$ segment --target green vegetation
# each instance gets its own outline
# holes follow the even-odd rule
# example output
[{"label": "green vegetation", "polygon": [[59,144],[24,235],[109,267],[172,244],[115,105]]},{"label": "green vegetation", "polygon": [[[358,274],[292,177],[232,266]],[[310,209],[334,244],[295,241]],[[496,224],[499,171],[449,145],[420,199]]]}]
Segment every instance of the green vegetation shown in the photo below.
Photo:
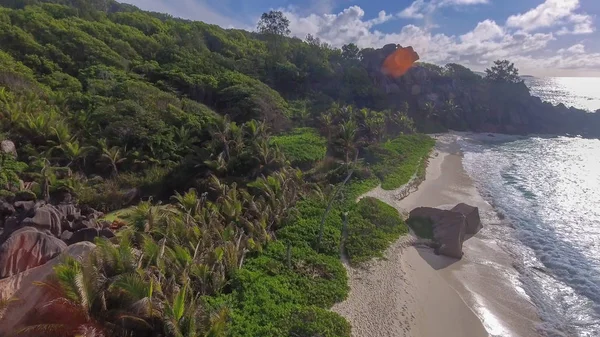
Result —
[{"label": "green vegetation", "polygon": [[315,129],[307,128],[298,128],[288,133],[278,136],[271,137],[271,143],[279,147],[283,152],[287,159],[291,161],[292,165],[299,166],[304,166],[313,164],[318,161],[324,159],[327,151],[327,141],[324,137],[320,136]]},{"label": "green vegetation", "polygon": [[408,228],[400,216],[397,210],[381,201],[370,197],[364,197],[356,205],[354,210],[350,213],[348,223],[348,236],[345,242],[345,246],[347,254],[353,264],[367,261],[375,257],[381,257],[386,248],[393,242],[397,240],[400,236],[408,233]]},{"label": "green vegetation", "polygon": [[[350,336],[350,324],[328,308],[348,295],[347,275],[339,257],[345,212],[347,216],[346,253],[355,264],[378,256],[406,229],[396,210],[369,197],[356,203],[358,197],[379,184],[389,189],[405,184],[423,163],[434,142],[427,136],[413,134],[418,126],[411,116],[415,111],[406,102],[387,104],[384,91],[370,78],[364,59],[374,51],[349,45],[339,50],[308,36],[306,41],[286,37],[289,22],[279,12],[265,13],[259,25],[260,33],[224,29],[199,22],[191,22],[113,2],[16,0],[0,5],[0,135],[17,143],[18,157],[1,155],[0,196],[11,199],[25,196],[52,201],[67,191],[80,203],[108,213],[104,220],[127,223],[111,241],[97,240],[97,247],[84,261],[68,261],[56,267],[56,277],[43,287],[58,299],[28,317],[26,330],[49,336]],[[318,243],[321,221],[330,203],[331,208],[324,222],[322,240]]]},{"label": "green vegetation", "polygon": [[395,189],[409,182],[412,177],[420,171],[419,168],[425,168],[424,161],[436,142],[428,136],[418,134],[416,135],[403,135],[382,144],[375,144],[369,148],[369,155],[373,168],[374,173],[382,182],[382,188],[388,190]]},{"label": "green vegetation", "polygon": [[407,220],[407,223],[417,236],[427,239],[433,239],[433,223],[429,218],[412,217]]},{"label": "green vegetation", "polygon": [[494,67],[493,65],[490,69],[486,69],[486,78],[498,82],[502,82],[517,83],[522,81],[519,75],[518,69],[516,68],[514,64],[507,60],[499,60],[494,62]]}]

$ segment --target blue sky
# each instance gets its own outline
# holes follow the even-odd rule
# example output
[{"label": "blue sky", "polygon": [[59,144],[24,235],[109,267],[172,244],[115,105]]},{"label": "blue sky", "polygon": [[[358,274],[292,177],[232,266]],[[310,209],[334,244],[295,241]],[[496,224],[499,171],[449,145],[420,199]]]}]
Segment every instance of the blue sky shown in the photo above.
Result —
[{"label": "blue sky", "polygon": [[336,47],[352,42],[362,47],[378,48],[389,43],[395,43],[405,46],[412,45],[424,60],[442,65],[451,62],[461,63],[476,70],[483,70],[497,59],[511,59],[523,73],[539,76],[600,76],[600,33],[597,28],[600,0],[353,0],[123,0],[143,9],[169,13],[177,17],[208,22],[227,28],[237,28],[253,30],[260,15],[271,9],[282,10],[290,20],[292,35],[303,38],[311,34]]}]

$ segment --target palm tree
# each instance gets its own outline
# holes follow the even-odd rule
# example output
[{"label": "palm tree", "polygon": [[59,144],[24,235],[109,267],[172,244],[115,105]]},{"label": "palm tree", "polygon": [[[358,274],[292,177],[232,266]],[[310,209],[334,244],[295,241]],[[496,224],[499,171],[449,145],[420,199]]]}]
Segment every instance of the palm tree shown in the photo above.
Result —
[{"label": "palm tree", "polygon": [[217,144],[213,144],[213,148],[221,147],[224,154],[224,159],[227,163],[231,157],[230,152],[230,146],[233,140],[231,136],[232,132],[232,128],[237,127],[234,122],[231,122],[227,114],[220,122],[215,124],[212,134],[213,139]]},{"label": "palm tree", "polygon": [[34,157],[30,158],[34,161],[34,166],[39,167],[39,173],[35,174],[40,181],[41,190],[43,199],[48,202],[50,198],[50,190],[51,186],[57,182],[56,172],[61,168],[52,166],[51,162],[47,159],[45,155],[35,158]]},{"label": "palm tree", "polygon": [[333,117],[331,113],[323,113],[319,118],[319,120],[325,129],[327,133],[327,137],[328,143],[329,145],[331,142],[332,134],[334,122]]},{"label": "palm tree", "polygon": [[31,324],[17,332],[21,334],[34,332],[46,336],[60,336],[109,337],[108,329],[101,324],[96,315],[100,312],[95,307],[104,297],[101,285],[104,279],[99,275],[93,274],[94,268],[83,268],[81,263],[71,258],[67,258],[63,263],[55,267],[55,278],[48,282],[35,282],[35,284],[43,288],[52,299],[41,304],[35,317],[29,317]]},{"label": "palm tree", "polygon": [[68,161],[66,167],[71,167],[71,165],[76,164],[80,159],[84,161],[85,166],[85,159],[88,153],[92,151],[95,148],[91,146],[81,146],[77,139],[71,138],[71,139],[61,143],[53,148],[60,150],[65,157]]},{"label": "palm tree", "polygon": [[341,126],[339,136],[340,141],[341,141],[345,157],[345,163],[349,163],[351,154],[355,151],[355,145],[357,128],[356,123],[352,120],[346,120]]},{"label": "palm tree", "polygon": [[244,129],[247,134],[252,142],[259,142],[263,140],[268,138],[268,125],[263,121],[252,120],[244,124]]},{"label": "palm tree", "polygon": [[100,139],[99,143],[102,153],[101,157],[108,162],[112,169],[112,175],[114,176],[118,175],[118,165],[126,160],[122,153],[122,149],[117,146],[114,146],[109,148],[105,139]]}]

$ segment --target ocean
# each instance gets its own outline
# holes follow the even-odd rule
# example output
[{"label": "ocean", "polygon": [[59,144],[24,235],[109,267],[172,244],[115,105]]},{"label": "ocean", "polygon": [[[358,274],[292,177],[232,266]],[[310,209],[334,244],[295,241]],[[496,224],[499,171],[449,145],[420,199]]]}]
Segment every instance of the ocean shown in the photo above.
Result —
[{"label": "ocean", "polygon": [[[488,232],[514,259],[514,265],[519,273],[521,286],[536,306],[543,321],[539,331],[548,336],[600,337],[600,140],[560,137],[538,136],[524,137],[499,135],[495,137],[465,137],[460,141],[464,156],[464,166],[480,192],[495,209],[502,220],[496,222]],[[543,79],[530,79],[526,81],[533,94],[555,104],[561,103],[592,111],[600,108],[600,78],[547,78]]]}]

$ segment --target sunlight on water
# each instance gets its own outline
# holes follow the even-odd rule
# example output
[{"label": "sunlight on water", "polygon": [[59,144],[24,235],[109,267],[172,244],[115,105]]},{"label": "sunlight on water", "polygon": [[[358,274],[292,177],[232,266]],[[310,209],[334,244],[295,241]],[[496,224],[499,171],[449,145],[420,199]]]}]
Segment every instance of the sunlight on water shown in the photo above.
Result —
[{"label": "sunlight on water", "polygon": [[531,94],[555,105],[561,103],[565,104],[568,107],[572,106],[576,108],[592,111],[600,110],[600,78],[586,77],[557,77],[553,78],[529,78],[525,79],[525,83],[531,89]]},{"label": "sunlight on water", "polygon": [[552,336],[600,336],[600,141],[566,137],[518,139],[514,137],[510,140],[469,141],[463,144],[465,155],[465,166],[482,191],[515,228],[515,239],[500,238],[518,259],[517,263],[522,264],[521,277],[526,291],[540,310],[542,318],[546,321],[548,334]]}]

